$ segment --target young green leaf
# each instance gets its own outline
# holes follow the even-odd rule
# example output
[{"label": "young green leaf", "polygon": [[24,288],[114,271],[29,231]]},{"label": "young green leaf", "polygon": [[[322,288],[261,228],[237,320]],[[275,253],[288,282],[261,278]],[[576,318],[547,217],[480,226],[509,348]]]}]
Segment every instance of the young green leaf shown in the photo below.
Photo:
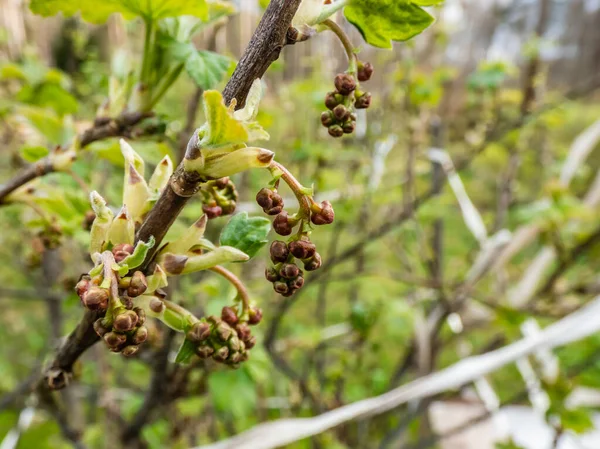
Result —
[{"label": "young green leaf", "polygon": [[204,93],[204,106],[207,123],[202,129],[203,133],[201,136],[200,145],[201,148],[214,147],[229,145],[243,144],[248,141],[248,134],[244,125],[233,117],[232,112],[224,103],[220,92],[211,90]]},{"label": "young green leaf", "polygon": [[237,248],[245,253],[252,258],[262,247],[268,243],[267,237],[271,226],[269,220],[263,217],[248,217],[247,212],[242,212],[231,218],[221,233],[220,240],[220,244]]},{"label": "young green leaf", "polygon": [[184,364],[189,363],[192,357],[195,353],[196,346],[191,342],[187,339],[185,339],[180,348],[175,359],[175,363],[179,363]]},{"label": "young green leaf", "polygon": [[392,41],[405,41],[420,33],[433,22],[434,18],[418,5],[428,5],[438,3],[432,0],[427,1],[389,0],[351,0],[349,5],[344,10],[345,16],[362,34],[367,43],[380,48],[392,48]]},{"label": "young green leaf", "polygon": [[33,163],[41,159],[49,154],[49,150],[45,147],[41,146],[26,146],[21,148],[20,152],[21,156],[24,160],[28,162]]},{"label": "young green leaf", "polygon": [[151,236],[147,243],[139,241],[136,245],[133,253],[128,256],[122,261],[120,265],[126,266],[131,269],[138,267],[143,263],[149,251],[155,244],[155,240],[153,236]]}]

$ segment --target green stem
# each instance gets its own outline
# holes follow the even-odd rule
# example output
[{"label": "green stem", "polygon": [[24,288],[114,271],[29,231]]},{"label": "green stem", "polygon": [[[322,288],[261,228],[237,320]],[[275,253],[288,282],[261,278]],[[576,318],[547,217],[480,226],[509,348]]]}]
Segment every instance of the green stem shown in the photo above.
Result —
[{"label": "green stem", "polygon": [[239,278],[233,273],[225,268],[218,265],[209,269],[214,272],[219,274],[230,282],[236,289],[241,300],[243,306],[242,315],[245,315],[249,310],[250,306],[249,302],[250,300],[248,291],[245,286]]},{"label": "green stem", "polygon": [[164,77],[158,87],[156,95],[151,99],[149,105],[145,106],[145,110],[150,111],[158,102],[165,94],[168,90],[174,83],[177,79],[181,73],[184,67],[184,64],[180,64],[175,67],[171,71],[166,77]]},{"label": "green stem", "polygon": [[338,38],[342,44],[346,52],[349,62],[348,73],[354,75],[357,71],[357,59],[356,55],[354,51],[354,47],[348,36],[342,28],[336,23],[330,19],[327,19],[320,23],[325,26],[333,32]]},{"label": "green stem", "polygon": [[349,4],[349,0],[339,0],[332,4],[323,6],[320,16],[316,20],[317,23],[321,23],[330,17],[338,11]]},{"label": "green stem", "polygon": [[140,76],[140,82],[146,85],[147,88],[150,89],[150,77],[152,53],[151,51],[152,43],[153,25],[152,21],[145,20],[145,34],[142,65]]},{"label": "green stem", "polygon": [[300,207],[300,218],[310,218],[311,206],[315,203],[311,196],[306,194],[306,189],[291,173],[286,167],[276,161],[272,161],[269,168],[273,176],[279,175],[290,188],[296,197]]}]

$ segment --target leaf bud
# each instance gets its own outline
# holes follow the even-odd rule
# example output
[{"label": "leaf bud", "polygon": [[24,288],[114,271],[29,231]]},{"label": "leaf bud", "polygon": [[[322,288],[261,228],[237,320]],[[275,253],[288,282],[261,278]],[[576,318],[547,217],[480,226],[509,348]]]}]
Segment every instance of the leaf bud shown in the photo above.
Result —
[{"label": "leaf bud", "polygon": [[353,91],[356,89],[356,82],[352,76],[344,73],[339,73],[335,78],[334,83],[336,88],[339,93],[345,96],[349,95]]},{"label": "leaf bud", "polygon": [[205,322],[196,322],[192,327],[187,333],[187,339],[196,344],[200,343],[206,340],[210,335],[210,331],[211,329],[209,324]]},{"label": "leaf bud", "polygon": [[289,251],[288,246],[285,242],[276,240],[271,243],[270,250],[270,254],[271,260],[275,263],[283,262],[287,261],[289,255]]},{"label": "leaf bud", "polygon": [[222,310],[221,317],[224,322],[232,326],[234,326],[238,321],[238,317],[235,311],[232,307],[226,306],[222,308]]},{"label": "leaf bud", "polygon": [[146,291],[148,286],[146,278],[144,274],[140,271],[135,271],[133,275],[129,286],[127,290],[127,294],[131,297],[136,297],[142,295]]},{"label": "leaf bud", "polygon": [[315,254],[316,250],[316,246],[312,242],[305,240],[299,240],[291,242],[288,246],[290,251],[293,256],[299,259],[307,259],[311,257]]}]

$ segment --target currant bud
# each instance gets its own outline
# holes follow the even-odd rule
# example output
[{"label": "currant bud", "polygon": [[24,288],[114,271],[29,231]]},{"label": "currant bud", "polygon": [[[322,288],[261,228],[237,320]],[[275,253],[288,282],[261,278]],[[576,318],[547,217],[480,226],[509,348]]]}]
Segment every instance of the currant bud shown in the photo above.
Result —
[{"label": "currant bud", "polygon": [[328,109],[332,110],[343,101],[343,96],[336,92],[330,92],[326,95],[325,100],[325,105]]},{"label": "currant bud", "polygon": [[290,251],[293,256],[299,259],[306,259],[311,257],[315,254],[316,248],[312,242],[304,240],[292,241],[288,246]]},{"label": "currant bud", "polygon": [[321,115],[321,122],[324,127],[328,127],[334,124],[334,117],[331,111],[324,111]]},{"label": "currant bud", "polygon": [[324,225],[333,223],[335,217],[335,213],[333,207],[329,201],[323,201],[321,204],[321,211],[317,213],[311,213],[311,219],[312,223],[316,225]]},{"label": "currant bud", "polygon": [[288,281],[288,286],[293,290],[297,290],[303,287],[304,283],[304,278],[300,275],[293,279],[289,282]]},{"label": "currant bud", "polygon": [[359,63],[357,76],[359,81],[363,82],[368,81],[370,80],[373,74],[374,70],[373,65],[369,62],[365,62],[367,63]]},{"label": "currant bud", "polygon": [[99,287],[93,286],[83,295],[82,301],[85,306],[90,310],[104,310],[107,308],[108,304],[109,295],[107,290]]},{"label": "currant bud", "polygon": [[132,337],[132,342],[137,345],[138,345],[146,341],[148,336],[148,331],[146,327],[144,326],[140,326],[135,332]]},{"label": "currant bud", "polygon": [[95,331],[99,337],[102,337],[110,331],[110,328],[105,326],[103,322],[103,318],[99,318],[101,319],[96,320],[93,325]]},{"label": "currant bud", "polygon": [[256,338],[255,336],[251,336],[248,340],[244,342],[245,344],[246,349],[252,349],[256,344]]},{"label": "currant bud", "polygon": [[371,95],[368,91],[357,98],[355,102],[355,107],[358,109],[367,109],[370,107],[371,103]]},{"label": "currant bud", "polygon": [[88,290],[91,286],[91,281],[88,276],[88,278],[84,277],[76,284],[75,289],[78,296],[82,299],[84,295]]},{"label": "currant bud", "polygon": [[206,345],[201,345],[196,348],[196,353],[201,359],[205,359],[209,357],[214,353],[214,349],[210,346]]},{"label": "currant bud", "polygon": [[227,342],[227,341],[231,336],[233,334],[233,330],[232,329],[229,325],[222,321],[216,327],[214,331],[215,335],[223,342]]},{"label": "currant bud", "polygon": [[263,211],[269,215],[276,215],[282,212],[284,207],[284,203],[283,199],[279,194],[275,193],[273,193],[272,200],[273,200],[271,208],[267,209],[263,209],[265,210]]},{"label": "currant bud", "polygon": [[330,136],[337,138],[342,137],[344,133],[342,127],[338,125],[333,125],[328,128],[328,132]]},{"label": "currant bud", "polygon": [[212,206],[208,205],[203,205],[202,209],[208,219],[213,219],[218,217],[222,215],[223,211],[221,207],[217,205]]},{"label": "currant bud", "polygon": [[116,349],[120,347],[125,344],[127,339],[126,335],[114,332],[107,332],[103,337],[104,340],[108,347],[112,349]]},{"label": "currant bud", "polygon": [[335,78],[334,83],[336,88],[339,93],[345,96],[349,95],[353,91],[356,89],[356,82],[352,76],[348,74],[338,74]]},{"label": "currant bud", "polygon": [[220,190],[225,189],[228,185],[230,182],[230,178],[228,177],[222,177],[224,178],[220,178],[213,181],[216,188]]},{"label": "currant bud", "polygon": [[138,326],[140,326],[144,324],[146,320],[146,313],[144,309],[137,307],[136,307],[132,310],[137,314],[138,318]]},{"label": "currant bud", "polygon": [[312,258],[304,262],[304,269],[307,271],[314,271],[320,268],[322,263],[322,261],[321,257],[319,253],[315,253]]},{"label": "currant bud", "polygon": [[238,321],[238,317],[234,309],[230,307],[226,306],[222,308],[222,310],[221,317],[223,321],[232,326],[234,326]]},{"label": "currant bud", "polygon": [[152,298],[149,303],[149,308],[155,313],[161,313],[164,309],[164,303],[158,298]]},{"label": "currant bud", "polygon": [[235,328],[239,339],[243,340],[244,341],[248,340],[251,336],[251,332],[250,328],[247,323],[238,323]]},{"label": "currant bud", "polygon": [[343,122],[348,117],[349,113],[347,109],[344,105],[340,104],[333,109],[333,114],[335,117],[339,122]]},{"label": "currant bud", "polygon": [[126,357],[130,357],[136,354],[139,350],[139,346],[133,345],[129,345],[122,349],[121,354]]},{"label": "currant bud", "polygon": [[127,332],[133,330],[136,326],[138,322],[138,315],[132,310],[127,310],[117,315],[114,320],[113,326],[116,331],[123,332]]},{"label": "currant bud", "polygon": [[273,228],[277,234],[284,236],[291,235],[293,228],[288,219],[288,213],[285,211],[283,211],[277,215],[273,222]]},{"label": "currant bud", "polygon": [[231,200],[226,203],[228,204],[223,204],[221,207],[222,211],[222,215],[230,215],[234,213],[236,209],[237,206],[235,201]]},{"label": "currant bud", "polygon": [[144,274],[140,271],[135,271],[131,279],[130,285],[127,290],[127,294],[131,297],[136,297],[142,295],[146,291],[148,286],[146,278]]},{"label": "currant bud", "polygon": [[297,277],[300,273],[300,270],[297,265],[293,264],[284,264],[281,268],[279,274],[284,278],[289,279],[293,279]]},{"label": "currant bud", "polygon": [[211,329],[209,324],[205,322],[196,322],[192,327],[187,333],[187,338],[192,342],[197,344],[202,342],[206,340],[210,335],[210,331]]},{"label": "currant bud", "polygon": [[218,362],[223,362],[228,359],[227,358],[229,355],[229,348],[225,346],[224,346],[220,348],[213,354],[213,359]]},{"label": "currant bud", "polygon": [[273,191],[267,188],[263,188],[256,194],[256,201],[260,207],[266,210],[271,208],[273,205]]},{"label": "currant bud", "polygon": [[279,280],[279,275],[276,269],[272,267],[265,269],[265,278],[270,282],[275,282]]},{"label": "currant bud", "polygon": [[278,281],[274,283],[273,282],[274,291],[279,294],[281,295],[285,295],[289,292],[289,288],[286,282]]},{"label": "currant bud", "polygon": [[356,122],[354,121],[349,120],[342,126],[343,132],[346,134],[352,134],[355,130],[356,126]]},{"label": "currant bud", "polygon": [[273,241],[270,247],[270,256],[273,263],[283,262],[287,261],[289,254],[289,250],[287,245],[284,241]]},{"label": "currant bud", "polygon": [[255,325],[259,324],[262,319],[263,315],[262,309],[254,307],[251,307],[249,311],[249,318],[248,323],[251,325]]}]

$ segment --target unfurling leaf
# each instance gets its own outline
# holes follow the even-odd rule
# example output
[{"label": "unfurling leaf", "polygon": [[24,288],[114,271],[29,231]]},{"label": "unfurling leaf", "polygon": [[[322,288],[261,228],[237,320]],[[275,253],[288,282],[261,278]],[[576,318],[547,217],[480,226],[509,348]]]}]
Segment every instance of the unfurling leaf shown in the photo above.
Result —
[{"label": "unfurling leaf", "polygon": [[90,233],[90,241],[89,252],[92,257],[96,253],[102,253],[104,244],[108,241],[108,234],[113,218],[113,212],[107,207],[106,202],[95,190],[90,195],[90,200],[92,208],[96,216],[92,225]]},{"label": "unfurling leaf", "polygon": [[161,192],[168,183],[169,179],[173,172],[173,163],[170,157],[167,155],[162,159],[156,167],[154,172],[152,175],[148,184],[150,189],[155,193]]},{"label": "unfurling leaf", "polygon": [[196,171],[209,179],[217,179],[245,171],[252,168],[265,168],[269,166],[273,159],[274,155],[273,151],[255,147],[247,147],[228,153],[205,158],[203,167]]},{"label": "unfurling leaf", "polygon": [[248,217],[247,212],[242,212],[231,218],[221,233],[220,240],[220,244],[237,248],[245,253],[251,258],[268,242],[267,237],[271,227],[270,221],[263,217]]},{"label": "unfurling leaf", "polygon": [[108,239],[113,246],[121,243],[130,244],[134,244],[135,225],[133,220],[127,210],[126,206],[124,206],[113,220],[108,231]]},{"label": "unfurling leaf", "polygon": [[185,339],[182,344],[176,356],[175,363],[179,363],[184,364],[188,363],[192,357],[195,353],[196,345],[187,339]]},{"label": "unfurling leaf", "polygon": [[246,261],[250,258],[248,255],[236,248],[227,246],[221,246],[212,251],[199,255],[181,255],[169,253],[162,255],[158,258],[158,262],[164,269],[168,275],[176,275],[205,270],[224,263]]},{"label": "unfurling leaf", "polygon": [[174,241],[169,243],[165,248],[163,252],[169,252],[175,254],[186,254],[193,247],[201,242],[205,232],[207,221],[207,215],[202,215],[196,222],[185,231],[181,237]]},{"label": "unfurling leaf", "polygon": [[155,244],[155,240],[153,236],[151,236],[147,243],[141,241],[137,243],[135,247],[134,252],[125,258],[120,264],[127,267],[129,270],[139,267],[144,261],[149,251]]}]

